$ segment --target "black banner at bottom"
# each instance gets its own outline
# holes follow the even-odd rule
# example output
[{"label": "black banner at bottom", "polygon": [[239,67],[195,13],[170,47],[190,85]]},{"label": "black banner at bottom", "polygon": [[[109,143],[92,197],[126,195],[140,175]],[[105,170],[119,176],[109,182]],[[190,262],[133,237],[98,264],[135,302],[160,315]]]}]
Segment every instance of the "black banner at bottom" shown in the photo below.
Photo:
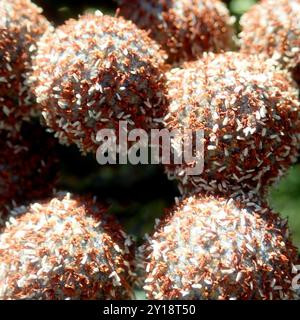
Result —
[{"label": "black banner at bottom", "polygon": [[162,317],[168,319],[211,319],[215,317],[235,319],[242,319],[246,316],[251,317],[255,320],[265,314],[269,319],[277,317],[283,318],[291,317],[299,318],[300,310],[300,305],[299,301],[161,301],[151,301],[146,301],[0,301],[0,306],[1,314],[8,314],[10,319],[26,318],[35,319],[53,318],[54,319],[64,319],[61,317],[66,317],[66,319],[87,319],[91,320],[96,319],[137,319],[142,318],[153,319],[158,317]]}]

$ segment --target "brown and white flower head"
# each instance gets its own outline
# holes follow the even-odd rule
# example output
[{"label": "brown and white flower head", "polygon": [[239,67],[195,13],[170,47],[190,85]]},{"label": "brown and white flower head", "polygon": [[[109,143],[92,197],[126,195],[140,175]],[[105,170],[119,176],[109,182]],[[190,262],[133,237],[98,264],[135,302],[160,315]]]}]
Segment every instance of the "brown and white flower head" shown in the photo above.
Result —
[{"label": "brown and white flower head", "polygon": [[27,120],[36,107],[33,96],[28,84],[28,78],[31,71],[31,62],[36,50],[36,43],[44,32],[50,28],[50,24],[42,14],[42,10],[28,0],[0,0],[0,106],[0,129],[20,129],[20,124],[23,119]]},{"label": "brown and white flower head", "polygon": [[42,198],[51,194],[57,179],[58,167],[57,141],[40,126],[24,123],[19,132],[8,131],[4,130],[0,131],[0,225],[3,225],[3,219],[11,207],[13,207],[25,202]]},{"label": "brown and white flower head", "polygon": [[242,31],[240,35],[241,41],[241,48],[242,52],[251,53],[264,53],[278,61],[282,66],[293,70],[295,79],[300,82],[300,0],[262,0],[242,16],[241,22]]},{"label": "brown and white flower head", "polygon": [[175,178],[179,180],[182,193],[193,191],[214,191],[233,196],[245,192],[264,193],[267,187],[285,173],[287,169],[297,158],[299,145],[299,134],[300,130],[299,119],[300,112],[297,87],[286,70],[277,70],[272,60],[265,60],[259,56],[228,52],[223,54],[205,54],[202,60],[186,64],[184,69],[173,69],[168,75],[168,89],[170,100],[169,113],[165,119],[167,127],[184,133],[184,129],[190,129],[194,132],[203,131],[204,135],[203,147],[205,152],[199,156],[204,162],[204,168],[202,173],[198,175],[187,175],[187,168],[193,167],[195,163],[187,163],[166,165],[166,170],[170,178]]},{"label": "brown and white flower head", "polygon": [[98,145],[96,139],[97,131],[105,128],[118,129],[119,121],[123,120],[128,122],[128,130],[135,128],[148,129],[159,127],[166,110],[164,69],[165,55],[154,41],[149,38],[146,32],[137,28],[134,24],[123,19],[106,16],[97,11],[95,15],[85,15],[76,20],[70,20],[53,32],[47,33],[39,43],[38,53],[34,63],[34,74],[33,79],[37,101],[43,106],[43,115],[48,126],[52,129],[62,144],[75,143],[83,153],[96,151]]},{"label": "brown and white flower head", "polygon": [[116,222],[113,217],[107,214],[104,206],[92,198],[75,196],[68,194],[61,194],[51,200],[32,204],[26,207],[21,207],[10,212],[10,216],[5,228],[0,237],[0,299],[125,299],[130,299],[133,294],[130,285],[132,274],[133,249],[131,240]]},{"label": "brown and white flower head", "polygon": [[148,240],[144,246],[146,261],[146,278],[144,287],[150,299],[244,299],[293,299],[298,297],[291,284],[293,276],[293,270],[297,261],[297,250],[290,241],[288,228],[285,221],[263,204],[225,198],[216,196],[198,195],[187,198],[177,205],[158,223],[153,234]]},{"label": "brown and white flower head", "polygon": [[201,56],[203,52],[209,51],[218,52],[227,51],[233,47],[233,38],[234,34],[233,27],[234,18],[230,17],[229,13],[225,5],[220,0],[119,0],[120,9],[119,13],[126,18],[131,20],[141,28],[150,31],[150,36],[158,42],[168,54],[170,63],[181,63],[179,62],[194,60]]}]

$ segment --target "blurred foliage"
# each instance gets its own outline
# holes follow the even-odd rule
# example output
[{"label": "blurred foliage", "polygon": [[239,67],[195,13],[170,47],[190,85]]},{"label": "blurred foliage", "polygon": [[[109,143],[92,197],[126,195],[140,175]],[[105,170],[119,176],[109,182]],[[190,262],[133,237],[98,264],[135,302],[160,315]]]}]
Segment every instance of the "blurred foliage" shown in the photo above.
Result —
[{"label": "blurred foliage", "polygon": [[245,12],[254,4],[258,1],[254,0],[234,0],[229,2],[229,8],[232,14],[239,17],[240,16]]},{"label": "blurred foliage", "polygon": [[295,244],[300,248],[300,165],[298,164],[290,169],[286,177],[281,180],[278,186],[272,188],[270,196],[270,201],[271,205],[275,211],[279,212],[283,217],[287,217],[289,222]]},{"label": "blurred foliage", "polygon": [[[110,211],[116,214],[127,231],[136,236],[140,243],[145,232],[150,233],[156,218],[161,216],[168,207],[172,206],[175,197],[178,193],[175,183],[168,181],[161,166],[135,166],[127,165],[99,167],[93,156],[81,157],[76,148],[61,147],[60,151],[62,163],[62,174],[59,185],[60,189],[81,193],[91,193],[106,201],[110,206]],[[272,189],[270,197],[270,205],[284,217],[288,217],[295,242],[300,248],[300,165],[295,165],[277,187]],[[69,18],[75,18],[80,14],[98,9],[107,14],[114,14],[116,7],[115,1],[87,0],[82,1],[60,0],[34,0],[37,4],[43,7],[45,15],[57,26]],[[239,18],[256,0],[231,0],[225,1],[232,14]]]}]

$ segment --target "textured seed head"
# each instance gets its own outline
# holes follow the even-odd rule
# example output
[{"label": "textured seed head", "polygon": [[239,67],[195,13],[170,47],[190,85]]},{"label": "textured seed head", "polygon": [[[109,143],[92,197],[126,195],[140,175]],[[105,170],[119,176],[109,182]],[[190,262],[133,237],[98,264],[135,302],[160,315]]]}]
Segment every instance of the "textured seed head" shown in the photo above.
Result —
[{"label": "textured seed head", "polygon": [[0,237],[0,299],[120,299],[129,299],[133,295],[129,284],[132,273],[132,243],[112,217],[106,213],[105,207],[91,198],[83,198],[66,194],[61,194],[51,200],[32,204],[27,207],[18,208],[10,212],[10,216],[5,228]]},{"label": "textured seed head", "polygon": [[241,51],[248,53],[263,53],[277,60],[282,66],[293,69],[294,73],[295,79],[300,81],[300,0],[264,0],[253,6],[241,19],[242,31],[240,35],[241,39]]},{"label": "textured seed head", "polygon": [[165,83],[163,74],[165,55],[156,43],[148,37],[147,33],[139,29],[133,24],[121,18],[116,18],[102,15],[98,12],[94,15],[86,15],[77,20],[70,20],[53,32],[47,33],[39,43],[38,54],[34,62],[35,70],[32,80],[35,84],[35,93],[44,110],[43,115],[48,126],[55,132],[61,143],[67,144],[75,143],[83,153],[97,150],[98,144],[95,137],[100,129],[118,129],[119,121],[127,119],[128,129],[137,128],[148,130],[153,127],[157,127],[160,119],[164,116],[166,110]]},{"label": "textured seed head", "polygon": [[176,206],[158,223],[153,234],[143,247],[146,260],[145,270],[146,276],[144,288],[147,292],[148,298],[155,299],[291,299],[298,297],[291,286],[293,268],[297,261],[297,250],[291,243],[286,222],[264,205],[256,203],[213,196],[197,195],[186,199]]},{"label": "textured seed head", "polygon": [[143,0],[119,0],[120,8],[120,14],[136,23],[139,27],[146,30],[150,30],[150,36],[163,46],[169,56],[169,62],[172,63],[194,60],[201,56],[203,52],[209,51],[218,52],[231,49],[233,45],[233,18],[230,18],[229,12],[221,1],[216,0]]},{"label": "textured seed head", "polygon": [[33,97],[28,85],[28,79],[31,69],[31,61],[36,49],[36,43],[40,37],[50,26],[46,18],[41,15],[41,9],[34,5],[31,1],[25,0],[0,0],[0,102],[1,106],[0,111],[0,129],[20,129],[21,120],[27,120],[36,108]]},{"label": "textured seed head", "polygon": [[[198,175],[187,175],[187,168],[195,165],[194,163],[172,164],[165,167],[170,177],[178,179],[183,193],[196,189],[200,191],[215,191],[225,194],[235,195],[245,192],[265,193],[267,187],[285,173],[288,167],[296,160],[299,143],[299,112],[298,91],[295,83],[291,81],[287,71],[277,70],[272,60],[263,60],[261,56],[257,56],[237,53],[228,53],[216,55],[211,53],[204,56],[202,60],[188,64],[182,69],[174,69],[168,75],[168,88],[171,101],[168,114],[166,118],[166,124],[169,129],[177,129],[182,137],[185,129],[192,129],[194,133],[203,131],[205,140],[200,142],[205,152],[198,154],[196,160],[204,160],[204,168],[202,173]],[[175,143],[174,153],[180,152],[182,145],[177,151]],[[195,149],[195,138],[192,145]]]},{"label": "textured seed head", "polygon": [[57,145],[56,141],[51,135],[46,133],[42,127],[24,123],[20,131],[16,133],[4,130],[0,131],[0,225],[2,225],[2,220],[11,207],[18,205],[25,202],[47,196],[52,193],[52,190],[57,179],[58,165],[58,156],[56,150]]}]

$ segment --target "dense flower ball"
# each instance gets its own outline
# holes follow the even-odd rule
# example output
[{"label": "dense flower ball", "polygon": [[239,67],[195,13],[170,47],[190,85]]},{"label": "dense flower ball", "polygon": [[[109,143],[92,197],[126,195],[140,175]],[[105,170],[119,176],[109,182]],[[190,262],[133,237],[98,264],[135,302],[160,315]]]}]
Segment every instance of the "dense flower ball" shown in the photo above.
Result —
[{"label": "dense flower ball", "polygon": [[229,15],[229,13],[222,1],[216,0],[119,0],[120,8],[120,14],[136,23],[139,27],[146,30],[150,30],[150,36],[162,45],[169,55],[169,62],[172,63],[194,60],[201,56],[203,52],[209,51],[218,52],[231,49],[233,45],[233,25],[234,20]]},{"label": "dense flower ball", "polygon": [[24,123],[20,132],[11,134],[11,131],[0,130],[0,226],[3,218],[11,206],[19,205],[25,201],[30,201],[47,196],[51,193],[57,178],[58,166],[58,156],[56,150],[57,142],[51,135],[46,133],[40,126]]},{"label": "dense flower ball", "polygon": [[36,93],[38,102],[42,105],[44,110],[43,115],[48,126],[55,132],[61,143],[67,144],[75,143],[83,153],[97,150],[98,144],[96,140],[97,133],[100,129],[107,128],[118,129],[120,120],[127,121],[129,130],[133,128],[141,128],[147,130],[160,125],[166,110],[164,71],[164,53],[160,50],[158,45],[148,37],[146,32],[140,30],[133,24],[122,19],[103,15],[98,11],[95,15],[86,15],[77,20],[70,20],[60,27],[53,33],[46,33],[39,44],[38,54],[35,60],[35,70],[33,79],[36,83]]},{"label": "dense flower ball", "polygon": [[104,207],[91,198],[82,198],[65,194],[46,202],[34,203],[27,207],[19,208],[11,212],[10,219],[0,237],[0,299],[129,299],[133,295],[129,284],[132,274],[132,241],[121,229],[121,228],[110,215],[106,214]]},{"label": "dense flower ball", "polygon": [[241,36],[241,48],[243,52],[252,53],[264,53],[276,60],[285,67],[291,68],[294,72],[295,79],[300,81],[300,0],[264,0],[253,6],[249,11],[245,13],[241,20],[242,31]]},{"label": "dense flower ball", "polygon": [[40,37],[50,26],[46,18],[41,15],[41,9],[28,0],[0,0],[0,102],[1,106],[0,111],[0,129],[19,129],[21,121],[28,118],[35,108],[34,99],[27,82],[31,68],[31,61],[36,49],[36,43]]},{"label": "dense flower ball", "polygon": [[[181,192],[185,193],[195,189],[199,191],[216,191],[233,196],[245,192],[263,193],[267,187],[285,173],[286,169],[295,161],[298,154],[300,125],[299,118],[300,113],[297,88],[285,70],[277,70],[271,59],[263,61],[262,57],[236,53],[228,53],[216,55],[211,53],[204,56],[202,60],[187,64],[184,69],[174,69],[168,75],[169,94],[171,101],[168,114],[165,119],[168,129],[178,129],[177,139],[184,137],[185,130],[189,129],[196,133],[203,133],[203,141],[198,138],[203,151],[199,147],[195,158],[198,162],[203,161],[204,167],[202,173],[194,175],[188,174],[187,169],[196,166],[194,162],[173,163],[166,166],[169,177],[179,179]],[[183,148],[175,138],[173,151],[177,155]],[[195,149],[196,139],[193,139],[193,148]]]},{"label": "dense flower ball", "polygon": [[149,298],[156,299],[286,299],[297,298],[297,294],[293,291],[292,286],[293,271],[297,262],[297,250],[291,243],[286,222],[268,208],[251,202],[208,196],[197,195],[186,199],[175,207],[156,227],[153,235],[149,239],[144,247],[147,262],[146,271],[145,289]]}]

